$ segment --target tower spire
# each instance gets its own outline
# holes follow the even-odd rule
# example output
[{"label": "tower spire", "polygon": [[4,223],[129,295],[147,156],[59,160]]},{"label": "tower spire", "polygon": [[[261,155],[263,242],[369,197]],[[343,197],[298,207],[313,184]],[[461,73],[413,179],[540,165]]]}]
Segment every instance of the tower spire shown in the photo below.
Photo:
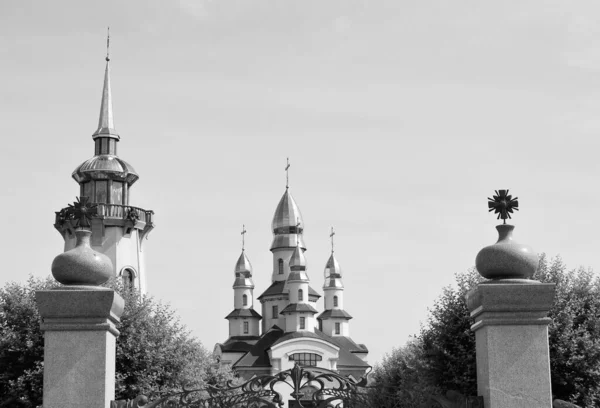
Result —
[{"label": "tower spire", "polygon": [[114,127],[111,91],[110,84],[110,64],[109,66],[110,58],[109,52],[110,40],[110,34],[108,30],[107,39],[107,51],[105,59],[106,60],[106,64],[100,111],[99,118],[98,128],[92,136],[94,140],[101,137],[106,137],[119,140],[120,138]]}]

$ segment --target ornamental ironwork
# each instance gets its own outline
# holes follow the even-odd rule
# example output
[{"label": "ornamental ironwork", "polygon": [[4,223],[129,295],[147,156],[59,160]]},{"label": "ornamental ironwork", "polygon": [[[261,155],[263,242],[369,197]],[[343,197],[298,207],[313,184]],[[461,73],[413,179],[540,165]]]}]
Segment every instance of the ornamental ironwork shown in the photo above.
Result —
[{"label": "ornamental ironwork", "polygon": [[497,219],[503,219],[505,225],[507,218],[511,219],[511,215],[509,215],[513,213],[513,210],[519,210],[518,205],[519,205],[517,197],[513,198],[508,194],[509,190],[495,190],[496,195],[494,195],[492,199],[488,197],[488,206],[489,212],[494,211],[495,214],[498,214]]},{"label": "ornamental ironwork", "polygon": [[[403,393],[396,387],[382,386],[368,386],[366,376],[357,381],[325,369],[308,369],[296,364],[292,369],[273,375],[261,375],[237,385],[230,381],[223,385],[213,385],[200,389],[188,389],[184,387],[180,392],[165,394],[155,393],[147,396],[141,395],[132,400],[111,401],[111,408],[272,408],[281,408],[286,406],[290,408],[402,408],[399,396]],[[450,392],[445,396],[431,396],[423,408],[483,408],[482,397],[465,397],[456,392]]]}]

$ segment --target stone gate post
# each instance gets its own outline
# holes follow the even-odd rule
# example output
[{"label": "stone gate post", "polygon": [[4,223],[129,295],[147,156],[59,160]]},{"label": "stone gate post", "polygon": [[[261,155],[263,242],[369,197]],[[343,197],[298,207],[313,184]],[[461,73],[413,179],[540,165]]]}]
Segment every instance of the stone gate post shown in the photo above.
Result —
[{"label": "stone gate post", "polygon": [[467,294],[467,304],[474,322],[471,328],[475,333],[478,394],[484,397],[484,408],[548,408],[552,406],[548,336],[548,325],[551,320],[547,315],[553,303],[555,285],[542,283],[529,279],[538,268],[538,255],[529,247],[512,241],[513,226],[505,224],[497,227],[500,236],[498,242],[481,250],[476,259],[476,266],[479,273],[488,280],[481,283]]},{"label": "stone gate post", "polygon": [[105,282],[112,274],[111,261],[104,255],[93,251],[89,246],[90,231],[77,230],[77,247],[56,257],[52,265],[52,272],[57,281],[66,285],[52,290],[37,291],[36,296],[39,311],[43,320],[41,327],[44,332],[44,359],[43,408],[109,408],[115,393],[115,360],[117,331],[116,326],[123,311],[124,300],[111,289],[96,286]]}]

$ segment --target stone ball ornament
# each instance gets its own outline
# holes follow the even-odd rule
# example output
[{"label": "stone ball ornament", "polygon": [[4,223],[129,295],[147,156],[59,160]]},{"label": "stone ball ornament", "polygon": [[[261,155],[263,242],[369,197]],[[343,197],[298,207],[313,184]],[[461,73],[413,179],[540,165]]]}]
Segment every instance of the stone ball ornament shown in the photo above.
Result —
[{"label": "stone ball ornament", "polygon": [[76,238],[76,247],[57,256],[53,261],[51,268],[52,273],[55,279],[60,283],[67,285],[97,286],[107,282],[113,273],[113,266],[111,261],[107,256],[92,249],[90,243],[91,232],[88,228],[92,217],[96,215],[96,205],[90,205],[87,201],[87,197],[82,197],[70,207],[70,213],[66,215],[80,226],[75,232]]},{"label": "stone ball ornament", "polygon": [[538,268],[539,260],[537,253],[530,246],[516,242],[513,238],[513,232],[515,227],[506,223],[506,218],[511,218],[510,214],[515,210],[518,210],[518,199],[508,194],[508,190],[497,190],[493,198],[488,198],[488,207],[490,212],[493,211],[498,215],[498,219],[502,218],[504,223],[496,227],[499,237],[497,242],[484,248],[477,254],[476,261],[476,268],[482,277],[493,280],[514,279],[530,279]]}]

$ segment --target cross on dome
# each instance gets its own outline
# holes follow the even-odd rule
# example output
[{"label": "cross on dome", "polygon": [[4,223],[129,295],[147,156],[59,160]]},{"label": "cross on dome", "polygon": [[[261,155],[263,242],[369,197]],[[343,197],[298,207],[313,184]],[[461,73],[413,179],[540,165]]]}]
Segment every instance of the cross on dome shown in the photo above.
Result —
[{"label": "cross on dome", "polygon": [[242,239],[242,251],[246,250],[245,249],[245,235],[247,232],[245,228],[245,226],[243,223],[242,233],[241,231]]}]

